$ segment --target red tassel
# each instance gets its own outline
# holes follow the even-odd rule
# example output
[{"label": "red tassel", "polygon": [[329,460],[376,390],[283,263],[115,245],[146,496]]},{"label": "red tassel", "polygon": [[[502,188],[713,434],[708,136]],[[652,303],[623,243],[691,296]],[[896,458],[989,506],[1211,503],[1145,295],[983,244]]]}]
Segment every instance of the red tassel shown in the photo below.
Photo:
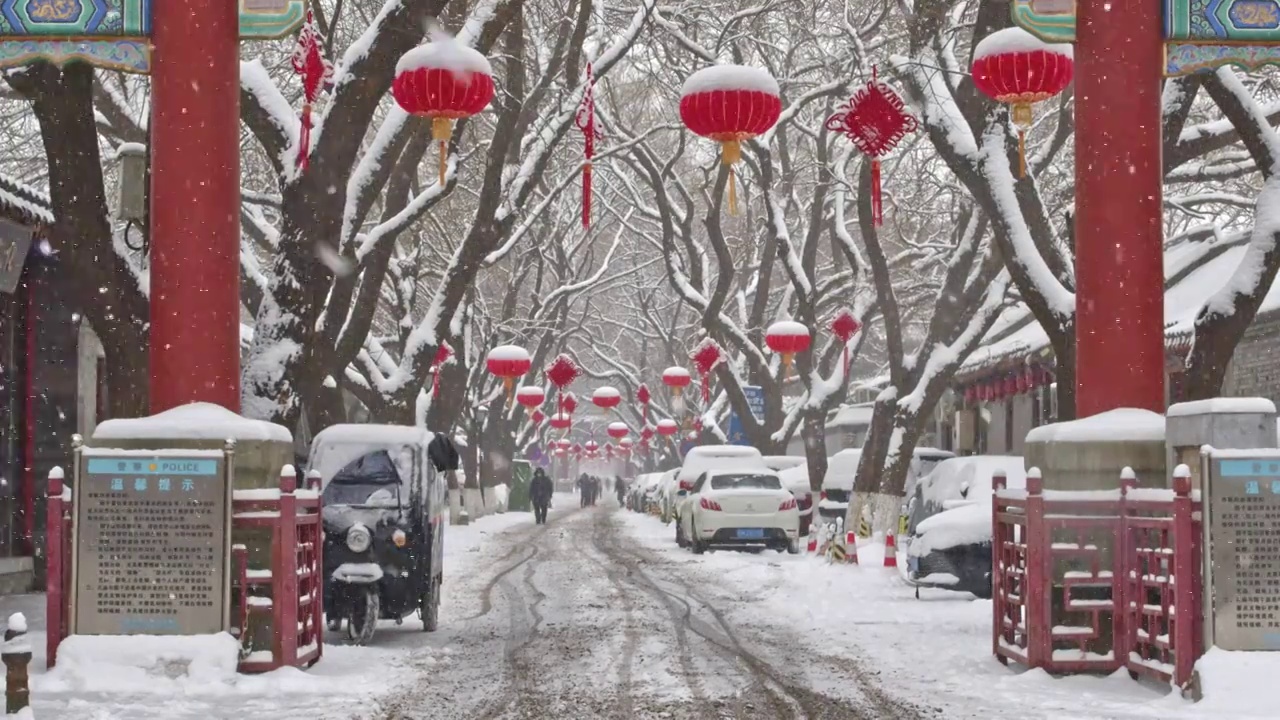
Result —
[{"label": "red tassel", "polygon": [[702,395],[704,406],[709,405],[710,401],[709,376],[710,375],[704,374],[701,379],[702,379],[701,385]]},{"label": "red tassel", "polygon": [[301,124],[297,164],[299,171],[306,171],[309,166],[309,151],[311,130],[313,125],[311,116],[312,110],[310,102],[303,105],[301,120]]},{"label": "red tassel", "polygon": [[843,355],[844,373],[847,379],[850,367],[850,358],[848,346],[847,347],[847,340],[843,351]]},{"label": "red tassel", "polygon": [[583,170],[582,185],[582,224],[585,229],[590,227],[592,200],[592,164],[588,161],[584,166]]},{"label": "red tassel", "polygon": [[882,194],[881,189],[881,172],[880,163],[878,159],[873,158],[871,165],[871,205],[873,225],[878,227],[882,225],[883,221]]},{"label": "red tassel", "polygon": [[432,395],[433,399],[437,395],[439,382],[440,371],[440,367],[438,365],[435,369],[433,376]]}]

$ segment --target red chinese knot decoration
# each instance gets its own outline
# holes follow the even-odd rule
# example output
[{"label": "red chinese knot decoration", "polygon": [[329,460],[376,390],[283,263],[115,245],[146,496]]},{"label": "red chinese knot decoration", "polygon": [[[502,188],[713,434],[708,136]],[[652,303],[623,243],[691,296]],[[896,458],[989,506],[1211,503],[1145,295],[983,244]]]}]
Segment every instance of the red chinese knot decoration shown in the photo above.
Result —
[{"label": "red chinese knot decoration", "polygon": [[741,142],[753,138],[771,129],[780,117],[782,107],[778,83],[765,69],[736,65],[717,65],[697,71],[687,79],[682,89],[680,107],[681,120],[692,132],[720,143],[722,148],[722,163],[729,168],[729,213],[737,214],[736,183],[732,166],[741,160]]},{"label": "red chinese knot decoration", "polygon": [[535,409],[529,418],[535,427],[540,426],[546,418],[543,412],[539,409]]},{"label": "red chinese knot decoration", "polygon": [[484,55],[450,37],[441,37],[407,52],[398,62],[392,88],[393,96],[401,108],[411,114],[430,118],[432,122],[432,137],[439,145],[439,184],[445,184],[448,147],[454,121],[480,113],[493,98],[494,90],[491,65]]},{"label": "red chinese knot decoration", "polygon": [[907,134],[916,131],[919,126],[917,119],[905,110],[904,103],[900,96],[886,84],[878,81],[877,71],[873,66],[872,79],[852,96],[826,123],[827,130],[843,134],[851,140],[860,151],[871,159],[871,203],[873,225],[880,226],[883,221],[883,215],[880,170],[880,159],[892,151]]},{"label": "red chinese knot decoration", "polygon": [[571,393],[563,395],[562,406],[562,410],[563,412],[571,415],[577,410],[577,403],[576,397]]},{"label": "red chinese knot decoration", "polygon": [[843,353],[844,371],[847,376],[849,371],[850,359],[848,343],[861,328],[861,324],[851,310],[845,308],[837,313],[830,326],[833,333],[844,345]]},{"label": "red chinese knot decoration", "polygon": [[578,377],[580,370],[572,358],[566,354],[561,354],[555,358],[545,371],[548,381],[558,389],[558,404],[560,412],[565,412],[564,403],[564,389]]},{"label": "red chinese knot decoration", "polygon": [[590,225],[592,202],[592,168],[596,142],[604,139],[596,124],[594,96],[594,79],[592,63],[588,63],[586,69],[585,89],[582,101],[576,116],[576,125],[584,136],[584,162],[582,176],[582,226],[587,229]]},{"label": "red chinese knot decoration", "polygon": [[434,397],[438,390],[441,367],[451,359],[453,353],[451,347],[445,342],[441,342],[437,349],[433,364],[432,396]]},{"label": "red chinese knot decoration", "polygon": [[636,400],[642,407],[642,419],[643,423],[647,424],[648,407],[651,400],[651,394],[646,384],[641,384],[636,392]]},{"label": "red chinese knot decoration", "polygon": [[972,75],[975,86],[994,100],[1010,105],[1013,123],[1018,130],[1020,177],[1025,176],[1025,133],[1030,130],[1033,120],[1032,104],[1049,99],[1062,92],[1071,82],[1074,68],[1073,49],[1070,44],[1047,44],[1020,27],[1011,27],[990,34],[978,43],[973,52]]},{"label": "red chinese knot decoration", "polygon": [[318,100],[320,92],[326,82],[332,79],[334,71],[333,65],[323,56],[321,36],[312,12],[308,9],[305,22],[300,30],[292,61],[292,65],[296,73],[301,76],[304,93],[298,154],[296,162],[299,171],[304,171],[308,168],[311,139],[313,104]]},{"label": "red chinese knot decoration", "polygon": [[710,404],[710,380],[709,376],[712,371],[723,359],[723,352],[718,344],[710,338],[706,338],[695,350],[691,357],[701,378],[703,404]]}]

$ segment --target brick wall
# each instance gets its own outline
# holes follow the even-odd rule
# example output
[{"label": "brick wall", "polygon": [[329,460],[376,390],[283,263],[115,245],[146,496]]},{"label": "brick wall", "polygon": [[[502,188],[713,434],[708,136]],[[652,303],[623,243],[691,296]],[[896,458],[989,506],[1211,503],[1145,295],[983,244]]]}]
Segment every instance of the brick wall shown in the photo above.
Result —
[{"label": "brick wall", "polygon": [[1243,397],[1265,397],[1280,405],[1280,312],[1274,312],[1258,316],[1245,334],[1234,353],[1231,370],[1224,384],[1223,395]]}]

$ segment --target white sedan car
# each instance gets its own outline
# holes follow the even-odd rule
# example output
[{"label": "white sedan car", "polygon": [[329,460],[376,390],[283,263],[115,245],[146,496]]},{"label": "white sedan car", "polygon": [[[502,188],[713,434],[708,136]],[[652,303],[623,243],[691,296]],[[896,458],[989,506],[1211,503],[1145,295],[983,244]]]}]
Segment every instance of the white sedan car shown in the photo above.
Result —
[{"label": "white sedan car", "polygon": [[771,471],[710,471],[699,476],[685,501],[686,512],[681,513],[684,536],[690,539],[693,552],[699,555],[711,546],[763,546],[795,554],[799,552],[799,514],[794,496],[782,486],[777,474]]}]

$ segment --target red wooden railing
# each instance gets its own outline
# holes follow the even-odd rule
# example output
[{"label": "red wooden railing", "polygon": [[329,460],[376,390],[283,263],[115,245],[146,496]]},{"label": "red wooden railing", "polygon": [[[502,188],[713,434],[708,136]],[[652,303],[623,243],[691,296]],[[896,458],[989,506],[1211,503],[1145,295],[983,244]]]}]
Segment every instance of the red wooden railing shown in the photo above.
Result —
[{"label": "red wooden railing", "polygon": [[[1135,677],[1143,675],[1184,686],[1190,681],[1194,663],[1203,651],[1200,500],[1192,495],[1189,470],[1181,465],[1174,474],[1173,489],[1141,489],[1128,467],[1122,474],[1118,491],[1046,491],[1038,468],[1028,471],[1026,490],[1007,488],[1004,476],[996,475],[992,509],[993,652],[1001,662],[1013,661],[1052,672],[1111,672],[1124,666]],[[1070,620],[1053,619],[1053,589],[1061,588],[1061,613]],[[1060,572],[1065,560],[1086,568]]]},{"label": "red wooden railing", "polygon": [[[270,569],[249,569],[247,548],[235,544],[232,555],[233,598],[232,623],[239,632],[242,646],[247,640],[250,613],[269,613],[272,636],[269,651],[246,652],[239,663],[240,672],[263,672],[286,666],[307,667],[321,659],[323,649],[322,504],[317,489],[298,490],[294,468],[286,466],[280,477],[279,489],[233,491],[232,532],[270,529],[271,544]],[[59,644],[69,633],[73,517],[70,492],[64,490],[62,469],[54,468],[48,479],[48,509],[47,666],[55,666]]]}]

